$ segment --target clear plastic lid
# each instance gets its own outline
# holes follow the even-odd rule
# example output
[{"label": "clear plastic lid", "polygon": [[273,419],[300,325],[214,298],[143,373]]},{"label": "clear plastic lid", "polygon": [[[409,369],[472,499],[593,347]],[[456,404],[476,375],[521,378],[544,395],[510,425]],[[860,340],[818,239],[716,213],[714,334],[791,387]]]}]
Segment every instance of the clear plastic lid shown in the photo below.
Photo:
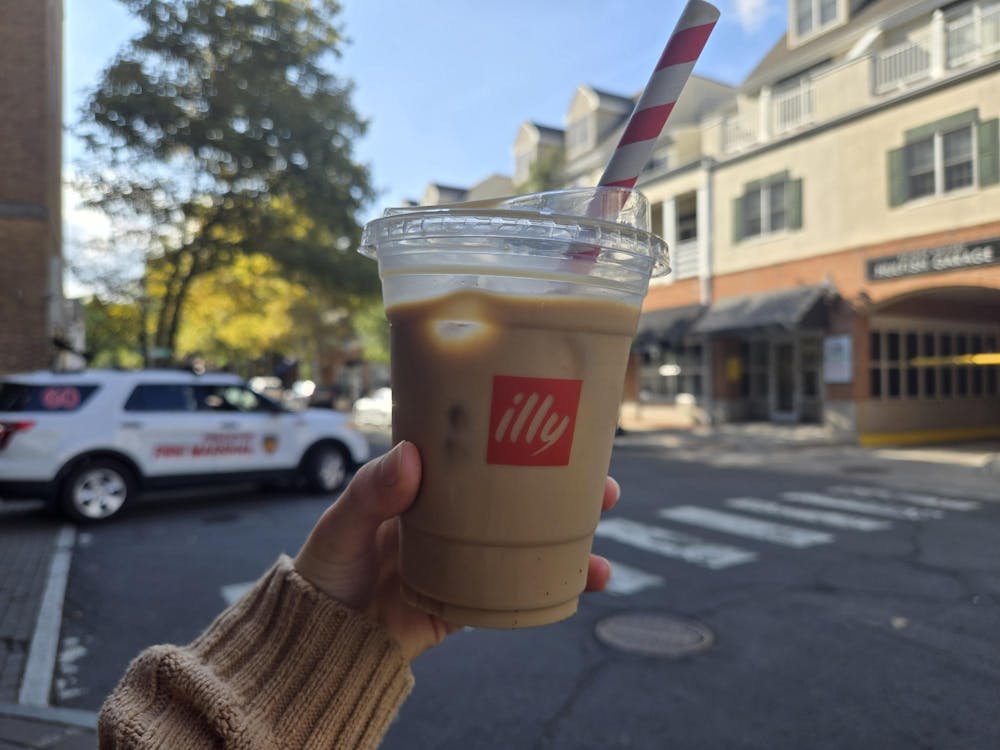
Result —
[{"label": "clear plastic lid", "polygon": [[359,253],[384,263],[386,253],[392,253],[422,240],[448,244],[451,248],[464,243],[479,249],[481,240],[496,239],[508,243],[530,243],[542,255],[571,258],[579,271],[582,261],[591,258],[597,266],[611,262],[630,265],[636,271],[653,276],[669,272],[667,247],[664,241],[650,232],[650,211],[648,201],[639,191],[610,187],[561,190],[438,206],[387,209],[382,217],[365,226]]}]

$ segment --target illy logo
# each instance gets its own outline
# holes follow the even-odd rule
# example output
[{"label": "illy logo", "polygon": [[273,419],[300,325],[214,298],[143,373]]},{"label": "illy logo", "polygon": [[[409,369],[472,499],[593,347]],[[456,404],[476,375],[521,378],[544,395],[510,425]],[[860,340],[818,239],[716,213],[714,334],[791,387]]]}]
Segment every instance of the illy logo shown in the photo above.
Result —
[{"label": "illy logo", "polygon": [[581,380],[495,376],[493,382],[487,464],[538,466],[563,466],[569,463],[576,418],[582,384]]}]

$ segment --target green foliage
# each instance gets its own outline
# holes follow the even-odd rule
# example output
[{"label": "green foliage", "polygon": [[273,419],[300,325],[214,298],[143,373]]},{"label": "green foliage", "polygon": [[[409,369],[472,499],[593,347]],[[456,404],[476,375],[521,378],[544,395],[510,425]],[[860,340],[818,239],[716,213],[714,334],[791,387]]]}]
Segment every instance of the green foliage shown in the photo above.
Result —
[{"label": "green foliage", "polygon": [[352,316],[352,323],[357,336],[361,343],[363,356],[368,362],[389,363],[389,328],[381,299],[370,299],[361,304]]},{"label": "green foliage", "polygon": [[532,164],[529,170],[528,178],[523,182],[515,186],[515,190],[519,193],[531,193],[557,189],[563,187],[562,174],[564,163],[564,155],[562,149],[553,148],[548,150],[544,150]]},{"label": "green foliage", "polygon": [[84,305],[84,312],[87,335],[87,351],[90,357],[89,366],[94,367],[114,367],[131,368],[140,367],[143,363],[141,348],[142,313],[139,304],[123,302],[105,302],[95,296],[88,299]]},{"label": "green foliage", "polygon": [[262,255],[274,259],[290,282],[304,281],[328,294],[377,294],[376,265],[354,253],[360,234],[356,213],[372,196],[367,168],[355,162],[351,144],[366,128],[351,104],[351,84],[330,73],[331,63],[339,56],[343,40],[336,19],[340,6],[332,0],[121,0],[144,23],[144,29],[119,52],[83,108],[79,130],[88,148],[88,161],[82,167],[82,187],[90,202],[129,229],[132,246],[144,255],[148,278],[157,280],[148,289],[153,345],[175,351],[183,314],[196,288],[201,295],[209,293],[196,280],[232,266],[238,257]]}]

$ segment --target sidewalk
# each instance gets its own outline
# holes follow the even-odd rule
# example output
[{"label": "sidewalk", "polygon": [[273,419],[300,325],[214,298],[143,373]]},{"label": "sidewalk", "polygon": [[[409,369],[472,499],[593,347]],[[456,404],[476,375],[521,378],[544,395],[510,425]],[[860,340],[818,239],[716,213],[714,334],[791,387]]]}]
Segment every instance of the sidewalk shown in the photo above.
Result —
[{"label": "sidewalk", "polygon": [[8,704],[0,704],[0,750],[94,750],[97,746],[97,737],[94,716],[91,712],[54,708],[34,708]]},{"label": "sidewalk", "polygon": [[852,441],[836,435],[821,424],[784,424],[768,422],[746,422],[709,425],[700,423],[691,409],[682,405],[640,404],[636,402],[624,402],[620,412],[620,426],[631,436],[671,435],[677,439],[673,443],[712,445],[727,451],[759,450],[764,446],[783,448],[831,447],[838,446],[853,447],[874,457],[890,460],[943,464],[978,469],[1000,477],[1000,441],[984,441],[876,448],[861,448]]},{"label": "sidewalk", "polygon": [[91,712],[49,707],[26,706],[18,704],[28,662],[30,646],[35,632],[62,523],[56,519],[39,514],[36,508],[27,504],[0,504],[0,750],[35,748],[50,748],[56,750],[79,750],[96,747],[96,716]]}]

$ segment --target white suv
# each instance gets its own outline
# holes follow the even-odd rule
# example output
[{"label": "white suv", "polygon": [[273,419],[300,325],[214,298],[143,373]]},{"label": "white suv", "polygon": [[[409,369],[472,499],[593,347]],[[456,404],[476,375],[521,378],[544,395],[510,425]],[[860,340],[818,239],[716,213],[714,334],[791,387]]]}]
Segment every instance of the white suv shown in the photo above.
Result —
[{"label": "white suv", "polygon": [[108,519],[144,489],[190,486],[223,481],[253,481],[286,478],[303,479],[310,490],[327,494],[344,485],[349,472],[369,458],[369,444],[342,414],[321,408],[292,412],[252,390],[235,375],[164,370],[126,371],[87,370],[73,373],[37,372],[0,377],[0,498],[39,497],[53,500],[74,520]]}]

